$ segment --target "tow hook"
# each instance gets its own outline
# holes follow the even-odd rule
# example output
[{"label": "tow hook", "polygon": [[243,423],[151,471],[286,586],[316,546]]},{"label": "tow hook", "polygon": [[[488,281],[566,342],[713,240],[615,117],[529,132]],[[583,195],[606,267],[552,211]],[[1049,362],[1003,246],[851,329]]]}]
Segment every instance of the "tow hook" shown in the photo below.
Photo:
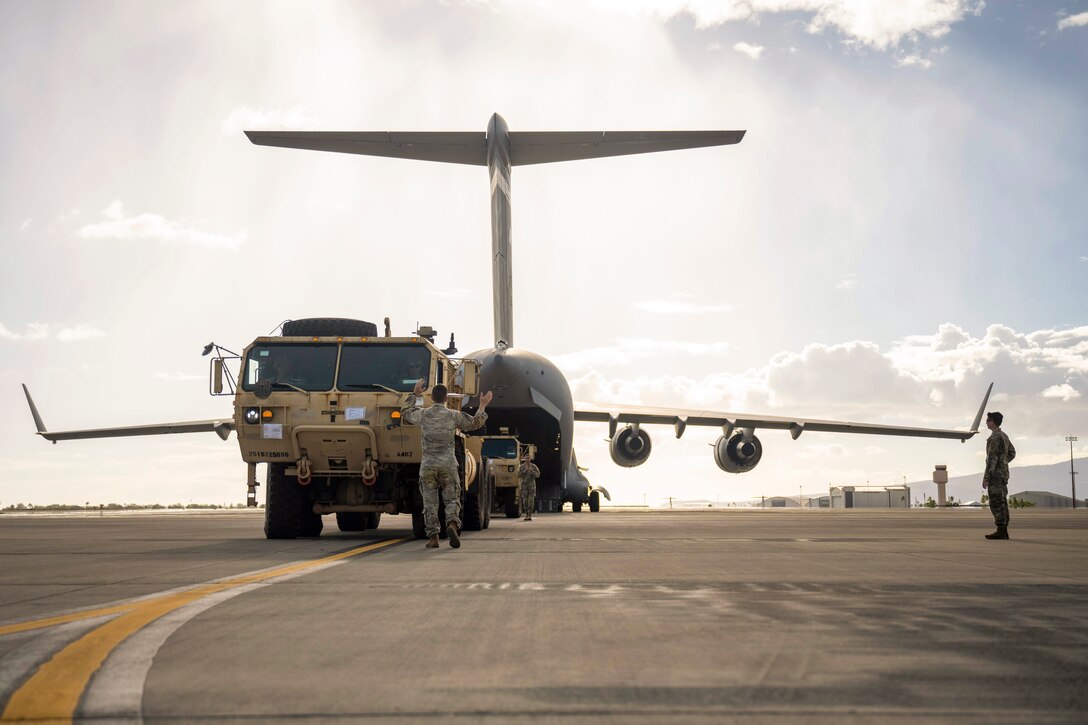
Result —
[{"label": "tow hook", "polygon": [[307,456],[303,455],[298,462],[298,473],[297,478],[299,485],[306,486],[311,483],[312,472],[309,461]]},{"label": "tow hook", "polygon": [[369,455],[364,464],[362,472],[362,478],[364,485],[371,486],[375,484],[377,475],[376,465],[373,459]]}]

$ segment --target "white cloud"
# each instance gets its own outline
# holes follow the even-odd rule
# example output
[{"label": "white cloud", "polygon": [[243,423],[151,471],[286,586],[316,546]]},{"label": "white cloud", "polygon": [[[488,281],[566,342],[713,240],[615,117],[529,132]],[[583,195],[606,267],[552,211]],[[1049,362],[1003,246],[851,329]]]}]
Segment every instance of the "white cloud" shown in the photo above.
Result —
[{"label": "white cloud", "polygon": [[1088,263],[1088,256],[1081,256],[1080,259],[1081,263],[1082,262]]},{"label": "white cloud", "polygon": [[1074,27],[1081,27],[1088,26],[1088,11],[1086,11],[1064,18],[1058,22],[1058,29],[1063,30]]},{"label": "white cloud", "polygon": [[287,109],[255,109],[243,107],[234,110],[222,123],[222,133],[234,135],[246,130],[307,130],[314,129],[318,123],[318,119],[310,115],[308,109],[300,106]]},{"label": "white cloud", "polygon": [[105,333],[90,326],[85,324],[81,324],[70,328],[66,328],[59,330],[56,336],[57,340],[63,342],[69,342],[86,340],[105,336]]},{"label": "white cloud", "polygon": [[102,221],[85,225],[77,231],[78,236],[88,239],[106,239],[150,241],[190,244],[236,251],[245,241],[248,235],[244,232],[231,235],[204,231],[187,226],[182,222],[171,221],[158,214],[146,213],[133,216],[126,216],[124,206],[119,200],[115,200],[102,211]]},{"label": "white cloud", "polygon": [[1081,397],[1081,393],[1067,383],[1057,385],[1052,385],[1048,387],[1041,393],[1044,398],[1060,399],[1064,403]]},{"label": "white cloud", "polygon": [[592,351],[572,367],[582,375],[570,382],[577,400],[606,403],[613,402],[757,413],[787,412],[795,415],[907,423],[963,426],[973,415],[989,382],[996,383],[992,401],[1016,412],[1018,430],[1025,434],[1052,435],[1088,415],[1088,405],[1077,390],[1088,384],[1088,326],[1066,330],[1040,330],[1023,335],[1003,325],[991,325],[982,337],[974,337],[949,322],[932,335],[916,335],[894,342],[886,352],[873,342],[854,341],[832,345],[812,344],[798,352],[786,351],[774,355],[765,365],[739,373],[717,373],[701,378],[639,376],[631,379],[607,371],[610,365],[629,363],[640,354],[620,344]]},{"label": "white cloud", "polygon": [[853,290],[857,288],[859,284],[855,274],[849,274],[835,285],[835,290],[848,291]]},{"label": "white cloud", "polygon": [[50,326],[44,323],[32,322],[28,323],[26,332],[22,333],[16,333],[7,329],[4,325],[0,324],[0,339],[17,340],[39,340],[49,337],[50,331]]},{"label": "white cloud", "polygon": [[919,53],[914,53],[897,59],[895,64],[901,67],[917,67],[923,69],[927,69],[931,68],[933,64],[931,60],[924,58]]},{"label": "white cloud", "polygon": [[734,50],[746,56],[752,60],[759,60],[764,52],[765,48],[762,46],[749,44],[744,42],[739,42],[733,45]]},{"label": "white cloud", "polygon": [[27,325],[26,331],[22,333],[17,333],[8,329],[0,323],[0,339],[15,340],[43,340],[52,338],[62,342],[68,342],[79,341],[103,336],[106,334],[86,324],[80,324],[70,327],[63,327],[53,334],[53,327],[46,323],[32,322]]},{"label": "white cloud", "polygon": [[201,380],[206,379],[204,375],[179,372],[169,372],[162,371],[154,373],[153,378],[171,382],[186,381]]},{"label": "white cloud", "polygon": [[704,305],[676,300],[663,300],[659,299],[642,301],[632,304],[636,309],[657,314],[692,314],[697,315],[701,314],[718,313],[724,314],[732,312],[734,308],[727,304],[718,304]]},{"label": "white cloud", "polygon": [[29,218],[20,223],[19,230],[24,231],[32,225],[33,219]]},{"label": "white cloud", "polygon": [[[807,32],[819,34],[830,27],[842,34],[848,42],[885,51],[896,46],[905,38],[914,39],[921,37],[937,38],[949,34],[952,25],[963,20],[967,15],[980,15],[985,6],[983,0],[650,0],[595,0],[595,6],[613,11],[649,15],[666,19],[681,15],[692,16],[698,29],[714,28],[738,20],[758,22],[762,16],[778,13],[800,13],[809,17]],[[580,9],[581,4],[569,4]]]}]

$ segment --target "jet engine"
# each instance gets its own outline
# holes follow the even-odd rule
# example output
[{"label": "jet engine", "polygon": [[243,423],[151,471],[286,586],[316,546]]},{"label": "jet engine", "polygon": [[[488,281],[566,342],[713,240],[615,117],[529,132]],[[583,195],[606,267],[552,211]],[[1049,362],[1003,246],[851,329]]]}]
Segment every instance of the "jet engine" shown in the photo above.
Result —
[{"label": "jet engine", "polygon": [[617,431],[610,441],[609,450],[612,459],[617,465],[625,467],[633,467],[643,464],[649,457],[651,450],[651,440],[648,434],[643,430],[634,426],[629,426]]},{"label": "jet engine", "polygon": [[719,437],[713,446],[715,463],[721,470],[731,473],[744,473],[753,469],[760,461],[762,454],[762,446],[758,438],[750,433],[738,432],[729,437],[724,435]]}]

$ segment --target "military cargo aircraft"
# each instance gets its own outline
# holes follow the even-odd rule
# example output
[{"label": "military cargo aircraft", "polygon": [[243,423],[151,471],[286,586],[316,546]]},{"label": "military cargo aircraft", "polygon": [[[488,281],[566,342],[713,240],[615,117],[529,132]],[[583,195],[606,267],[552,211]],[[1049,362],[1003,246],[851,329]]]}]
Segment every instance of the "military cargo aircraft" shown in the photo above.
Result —
[{"label": "military cargo aircraft", "polygon": [[512,318],[512,229],[510,195],[512,166],[517,166],[734,144],[742,141],[746,131],[554,132],[512,132],[498,113],[492,116],[485,132],[312,132],[246,131],[251,141],[259,145],[485,166],[490,175],[493,285],[494,346],[465,356],[480,360],[483,385],[494,392],[487,423],[488,431],[515,430],[521,440],[537,444],[537,463],[543,473],[538,484],[538,501],[543,510],[555,510],[568,500],[576,512],[585,504],[597,511],[604,488],[594,488],[580,470],[571,444],[574,421],[608,423],[610,456],[619,466],[630,467],[645,463],[651,451],[651,439],[643,424],[671,424],[678,439],[689,425],[719,427],[723,431],[713,447],[714,462],[724,471],[738,474],[752,470],[762,459],[762,446],[754,431],[761,428],[788,430],[795,440],[805,431],[894,435],[966,440],[977,433],[989,390],[969,431],[945,430],[710,411],[621,406],[575,406],[567,379],[546,357],[514,346]]},{"label": "military cargo aircraft", "polygon": [[[759,429],[786,430],[796,440],[804,431],[887,435],[966,440],[977,434],[992,383],[969,430],[935,429],[728,412],[632,406],[575,405],[564,374],[543,355],[515,347],[513,331],[511,171],[517,166],[736,144],[742,141],[746,131],[661,131],[527,132],[511,131],[498,113],[491,116],[485,132],[377,132],[245,131],[250,141],[258,145],[482,166],[489,170],[492,248],[494,345],[465,356],[480,361],[482,388],[495,392],[488,410],[487,432],[513,431],[523,442],[536,444],[541,476],[538,486],[538,506],[541,511],[557,511],[568,501],[577,512],[587,503],[591,511],[599,510],[601,495],[609,498],[607,490],[592,485],[583,474],[572,447],[574,421],[607,423],[611,460],[623,467],[641,466],[651,453],[651,439],[643,425],[670,425],[679,439],[689,425],[717,427],[722,431],[713,446],[713,460],[723,472],[742,473],[752,470],[762,459],[762,445],[755,433]],[[27,393],[39,435],[49,440],[163,433],[212,431],[225,438],[234,424],[228,419],[82,431],[48,432]]]}]

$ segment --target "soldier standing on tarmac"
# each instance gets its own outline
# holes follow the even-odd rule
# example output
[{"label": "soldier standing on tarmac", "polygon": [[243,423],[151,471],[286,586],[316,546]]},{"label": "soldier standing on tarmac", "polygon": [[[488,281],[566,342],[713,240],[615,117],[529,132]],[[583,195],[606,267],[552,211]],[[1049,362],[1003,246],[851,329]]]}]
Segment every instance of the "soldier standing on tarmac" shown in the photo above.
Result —
[{"label": "soldier standing on tarmac", "polygon": [[528,447],[521,459],[519,470],[519,484],[521,508],[525,521],[531,521],[536,499],[536,482],[540,475],[540,469],[530,461]]},{"label": "soldier standing on tarmac", "polygon": [[991,534],[987,534],[985,538],[1005,540],[1009,539],[1007,529],[1009,521],[1008,494],[1009,471],[1008,464],[1016,455],[1015,449],[1008,437],[1000,428],[1004,418],[1000,412],[987,412],[986,425],[992,432],[986,443],[986,462],[982,487],[988,490],[989,506],[995,520],[996,530]]},{"label": "soldier standing on tarmac", "polygon": [[449,541],[452,548],[460,548],[461,507],[460,503],[461,485],[455,455],[454,441],[456,430],[471,431],[481,427],[487,419],[485,409],[494,395],[489,391],[481,395],[479,409],[474,417],[446,407],[447,389],[443,384],[435,385],[432,390],[433,406],[422,408],[424,380],[420,379],[402,409],[402,418],[409,423],[421,426],[422,458],[420,473],[420,488],[423,500],[426,533],[429,538],[426,548],[437,549],[440,530],[438,512],[440,490],[444,499]]}]

